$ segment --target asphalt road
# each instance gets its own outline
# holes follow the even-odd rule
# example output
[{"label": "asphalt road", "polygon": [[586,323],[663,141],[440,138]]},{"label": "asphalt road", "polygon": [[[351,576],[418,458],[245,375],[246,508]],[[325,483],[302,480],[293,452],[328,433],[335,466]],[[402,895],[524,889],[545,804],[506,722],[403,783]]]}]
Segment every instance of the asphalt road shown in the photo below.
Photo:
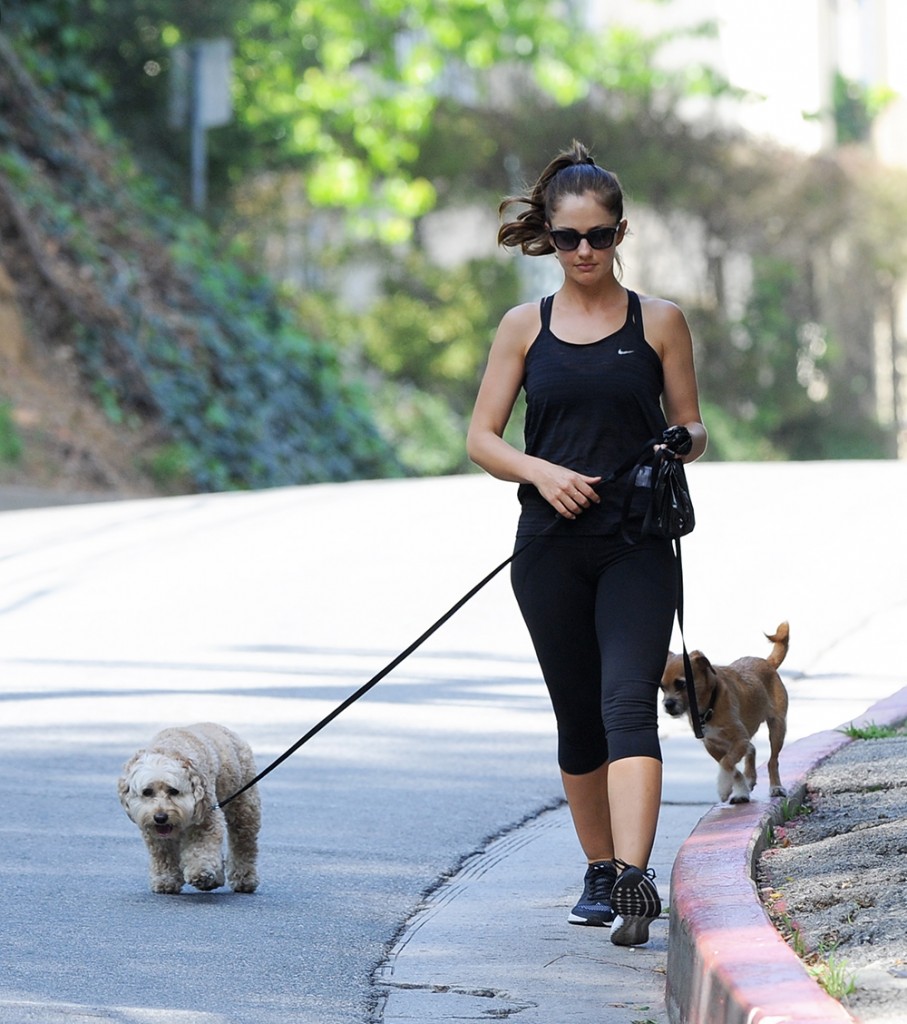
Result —
[{"label": "asphalt road", "polygon": [[[54,1024],[364,1024],[380,1017],[382,999],[371,978],[423,895],[487,841],[560,801],[552,718],[504,573],[381,684],[263,782],[262,887],[251,897],[219,891],[155,897],[147,888],[145,846],[119,806],[114,783],[124,760],[163,725],[217,720],[243,733],[263,766],[397,654],[510,551],[515,512],[512,487],[477,476],[436,480],[381,482],[4,512],[0,517],[0,767],[5,781],[0,836],[0,891],[2,898],[0,1022]],[[688,640],[721,662],[768,648],[761,635],[789,617],[793,642],[786,669],[792,695],[791,737],[827,728],[899,686],[897,640],[907,624],[907,550],[889,538],[907,493],[907,468],[900,463],[701,467],[689,471],[700,525],[685,543]],[[666,800],[710,806],[714,798],[714,768],[682,724],[665,720]],[[857,670],[872,682],[857,695],[847,683]],[[869,675],[861,653],[869,644],[874,658]]]}]

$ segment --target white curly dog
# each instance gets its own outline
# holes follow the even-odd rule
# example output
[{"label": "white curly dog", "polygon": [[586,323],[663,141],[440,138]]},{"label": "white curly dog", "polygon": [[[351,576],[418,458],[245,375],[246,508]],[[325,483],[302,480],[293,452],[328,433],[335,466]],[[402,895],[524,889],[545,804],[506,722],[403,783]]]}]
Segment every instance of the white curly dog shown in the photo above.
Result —
[{"label": "white curly dog", "polygon": [[259,881],[256,864],[261,817],[260,800],[256,785],[228,803],[222,811],[216,804],[234,793],[257,774],[251,747],[231,730],[215,723],[203,723],[166,729],[154,736],[149,746],[136,752],[125,765],[118,781],[119,798],[128,816],[140,829],[150,854],[150,882],[153,893],[178,894],[185,883],[207,892],[225,884],[224,839],[226,832],[227,844],[226,879],[236,893],[254,893]]}]

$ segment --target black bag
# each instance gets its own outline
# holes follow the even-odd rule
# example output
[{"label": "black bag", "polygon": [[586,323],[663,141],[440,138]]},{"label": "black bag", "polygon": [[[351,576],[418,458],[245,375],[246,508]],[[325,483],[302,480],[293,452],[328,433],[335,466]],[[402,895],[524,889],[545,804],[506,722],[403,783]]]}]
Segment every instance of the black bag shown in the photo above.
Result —
[{"label": "black bag", "polygon": [[654,453],[655,461],[653,473],[651,502],[642,527],[643,533],[673,538],[688,535],[695,528],[695,516],[682,462],[664,449]]},{"label": "black bag", "polygon": [[628,519],[634,495],[644,488],[649,491],[649,498],[640,531],[641,535],[652,535],[675,539],[688,534],[695,528],[695,516],[682,462],[666,449],[653,450],[659,442],[654,438],[647,445],[638,461],[629,473],[624,499],[622,522],[622,531],[626,540],[633,541],[629,533]]}]

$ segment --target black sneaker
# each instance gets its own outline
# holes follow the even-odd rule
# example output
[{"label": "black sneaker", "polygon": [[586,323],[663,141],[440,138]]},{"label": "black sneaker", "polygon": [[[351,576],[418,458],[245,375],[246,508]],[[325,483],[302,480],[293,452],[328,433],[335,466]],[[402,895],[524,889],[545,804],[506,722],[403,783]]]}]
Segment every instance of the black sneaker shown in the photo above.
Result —
[{"label": "black sneaker", "polygon": [[590,864],[584,876],[584,889],[580,899],[568,917],[568,923],[593,926],[609,926],[614,919],[615,913],[611,905],[611,893],[618,873],[613,861],[601,861]]},{"label": "black sneaker", "polygon": [[620,919],[611,930],[611,943],[626,946],[642,945],[649,940],[649,924],[660,916],[662,909],[660,898],[654,882],[655,874],[651,868],[644,871],[637,867],[616,861],[617,866],[623,868],[613,887],[611,901],[615,915]]}]

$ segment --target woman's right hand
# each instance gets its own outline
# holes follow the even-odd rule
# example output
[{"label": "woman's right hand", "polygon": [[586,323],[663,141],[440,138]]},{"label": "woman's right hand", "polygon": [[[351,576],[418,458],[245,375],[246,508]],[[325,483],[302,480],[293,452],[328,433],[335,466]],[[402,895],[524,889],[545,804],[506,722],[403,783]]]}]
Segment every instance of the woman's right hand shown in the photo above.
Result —
[{"label": "woman's right hand", "polygon": [[599,476],[591,477],[543,460],[537,460],[538,464],[531,481],[545,500],[565,519],[575,519],[591,506],[600,502],[600,497],[594,488],[603,478]]}]

